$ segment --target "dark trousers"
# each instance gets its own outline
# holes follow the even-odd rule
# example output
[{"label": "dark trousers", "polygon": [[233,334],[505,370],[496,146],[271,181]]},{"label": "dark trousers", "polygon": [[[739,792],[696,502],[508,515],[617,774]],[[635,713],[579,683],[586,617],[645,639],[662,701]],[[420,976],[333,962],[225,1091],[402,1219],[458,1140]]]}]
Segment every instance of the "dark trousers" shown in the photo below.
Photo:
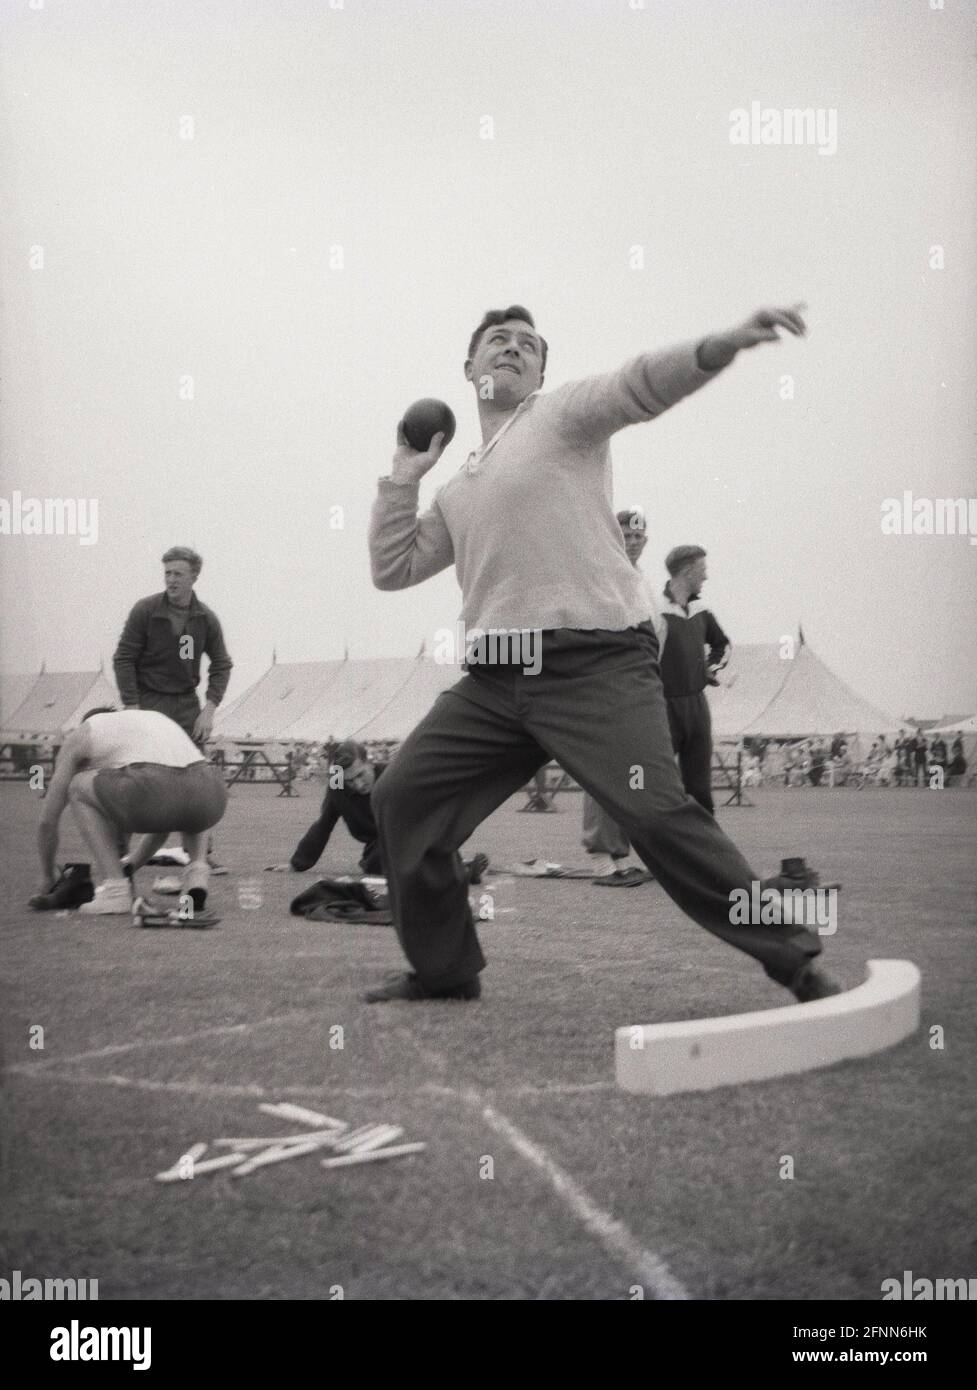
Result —
[{"label": "dark trousers", "polygon": [[200,705],[197,695],[193,692],[182,694],[169,694],[139,689],[139,708],[143,710],[154,710],[166,715],[179,725],[188,736],[193,740],[193,727],[200,713]]},{"label": "dark trousers", "polygon": [[553,757],[612,816],[665,890],[688,915],[712,933],[756,958],[775,981],[787,983],[821,949],[819,937],[798,926],[730,925],[730,891],[749,888],[756,875],[710,815],[684,791],[674,759],[657,660],[658,644],[650,624],[622,632],[559,630],[543,634],[542,669],[535,677],[512,667],[476,667],[438,700],[404,743],[372,795],[395,923],[405,954],[422,983],[433,988],[454,986],[472,977],[485,966],[468,901],[468,882],[457,850],[495,809],[528,781],[541,764]]},{"label": "dark trousers", "polygon": [[608,855],[615,859],[627,858],[630,850],[629,842],[617,824],[592,797],[585,793],[583,797],[582,844],[588,853]]},{"label": "dark trousers", "polygon": [[[139,708],[143,710],[153,710],[165,714],[180,726],[187,735],[204,753],[204,744],[194,738],[193,731],[196,720],[200,713],[200,706],[197,694],[191,691],[184,694],[168,694],[139,688]],[[213,852],[213,835],[208,835],[206,849],[208,856]]]},{"label": "dark trousers", "polygon": [[[326,823],[325,818],[326,804],[324,800],[320,818],[311,825],[300,841],[290,861],[293,868],[298,871],[303,871],[315,866],[325,849],[331,834],[332,822]],[[366,841],[359,865],[365,875],[383,875],[384,871],[377,840]]]},{"label": "dark trousers", "polygon": [[672,743],[678,762],[681,780],[686,792],[708,812],[714,814],[711,780],[712,752],[711,715],[705,691],[694,695],[667,698],[666,703]]}]

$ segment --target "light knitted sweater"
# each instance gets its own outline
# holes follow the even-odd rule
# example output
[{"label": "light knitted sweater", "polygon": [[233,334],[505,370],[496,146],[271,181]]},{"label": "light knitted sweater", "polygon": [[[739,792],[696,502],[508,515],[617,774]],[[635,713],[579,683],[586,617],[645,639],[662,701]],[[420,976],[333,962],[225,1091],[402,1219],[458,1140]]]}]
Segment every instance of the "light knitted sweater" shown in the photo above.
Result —
[{"label": "light knitted sweater", "polygon": [[418,584],[454,563],[463,598],[462,619],[467,630],[626,629],[656,616],[648,586],[627,558],[613,507],[609,436],[626,426],[651,420],[719,374],[697,366],[695,343],[635,357],[617,371],[570,383],[546,393],[536,393],[520,404],[509,423],[438,490],[429,510],[417,515],[419,484],[399,484],[382,477],[372,514],[369,539],[373,580],[379,590],[395,590]]}]

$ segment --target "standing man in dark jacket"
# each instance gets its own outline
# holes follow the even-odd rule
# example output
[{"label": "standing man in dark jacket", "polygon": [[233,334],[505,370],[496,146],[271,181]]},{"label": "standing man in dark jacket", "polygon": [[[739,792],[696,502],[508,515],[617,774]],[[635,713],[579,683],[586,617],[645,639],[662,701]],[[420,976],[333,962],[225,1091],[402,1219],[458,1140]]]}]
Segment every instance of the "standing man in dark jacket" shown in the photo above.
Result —
[{"label": "standing man in dark jacket", "polygon": [[[216,709],[225,694],[233,664],[225,646],[221,626],[216,614],[198,599],[193,589],[202,565],[202,558],[189,547],[176,546],[163,555],[165,590],[138,601],[130,611],[113,659],[116,680],[124,707],[156,710],[169,716],[200,746],[210,736]],[[203,654],[210,658],[205,704],[201,710],[197,694]]]},{"label": "standing man in dark jacket", "polygon": [[664,588],[665,602],[662,612],[668,630],[661,656],[660,668],[672,741],[685,791],[711,814],[715,814],[711,786],[712,737],[710,712],[705,692],[706,685],[718,685],[715,674],[728,660],[731,644],[711,612],[699,601],[701,587],[707,578],[705,549],[685,544],[670,551],[665,562],[670,578]]},{"label": "standing man in dark jacket", "polygon": [[[199,600],[193,589],[203,564],[202,557],[189,547],[174,546],[163,555],[165,591],[139,600],[129,613],[113,659],[116,681],[124,707],[158,711],[172,718],[202,750],[211,733],[216,709],[225,694],[233,664],[225,645],[221,626],[216,614]],[[210,660],[205,702],[201,709],[197,693],[203,654]],[[212,869],[222,872],[212,861],[212,843],[207,846]]]}]

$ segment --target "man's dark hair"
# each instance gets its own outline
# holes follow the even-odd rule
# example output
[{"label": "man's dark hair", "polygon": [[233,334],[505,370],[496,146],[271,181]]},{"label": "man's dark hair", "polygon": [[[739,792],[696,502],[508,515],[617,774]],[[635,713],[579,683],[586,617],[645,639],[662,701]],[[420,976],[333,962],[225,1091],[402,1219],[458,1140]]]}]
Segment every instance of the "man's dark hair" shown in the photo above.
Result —
[{"label": "man's dark hair", "polygon": [[[510,320],[518,320],[526,322],[535,329],[535,322],[533,316],[524,306],[516,304],[504,309],[486,311],[470,339],[467,356],[468,361],[472,359],[482,335],[488,328],[498,326]],[[545,371],[548,349],[547,341],[540,336],[542,354],[541,361],[541,372]]]},{"label": "man's dark hair", "polygon": [[672,577],[676,577],[685,567],[699,559],[705,557],[707,553],[701,546],[693,545],[682,545],[676,547],[665,556],[665,565],[668,572]]},{"label": "man's dark hair", "polygon": [[89,709],[83,716],[81,722],[83,723],[95,715],[119,712],[115,706],[99,706]]},{"label": "man's dark hair", "polygon": [[331,758],[332,764],[348,770],[357,760],[366,760],[367,754],[364,745],[351,739],[342,740],[336,747]]},{"label": "man's dark hair", "polygon": [[616,518],[622,529],[641,534],[647,534],[647,521],[642,508],[632,507],[616,512]]},{"label": "man's dark hair", "polygon": [[163,565],[173,562],[183,561],[189,564],[195,578],[199,576],[203,562],[202,557],[190,547],[182,546],[173,546],[166,551],[162,557]]}]

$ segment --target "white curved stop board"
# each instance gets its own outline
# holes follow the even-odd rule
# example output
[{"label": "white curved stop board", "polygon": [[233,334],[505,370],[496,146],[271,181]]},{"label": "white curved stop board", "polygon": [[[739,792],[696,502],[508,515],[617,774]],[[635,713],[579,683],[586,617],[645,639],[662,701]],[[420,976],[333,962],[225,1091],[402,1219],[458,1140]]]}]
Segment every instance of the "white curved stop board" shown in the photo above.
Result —
[{"label": "white curved stop board", "polygon": [[869,960],[867,981],[852,990],[814,1002],[725,1017],[617,1028],[615,1042],[616,1083],[629,1092],[664,1095],[755,1081],[811,1070],[845,1060],[866,1056],[893,1046],[916,1031],[920,1017],[920,972],[912,962],[905,960]]}]

